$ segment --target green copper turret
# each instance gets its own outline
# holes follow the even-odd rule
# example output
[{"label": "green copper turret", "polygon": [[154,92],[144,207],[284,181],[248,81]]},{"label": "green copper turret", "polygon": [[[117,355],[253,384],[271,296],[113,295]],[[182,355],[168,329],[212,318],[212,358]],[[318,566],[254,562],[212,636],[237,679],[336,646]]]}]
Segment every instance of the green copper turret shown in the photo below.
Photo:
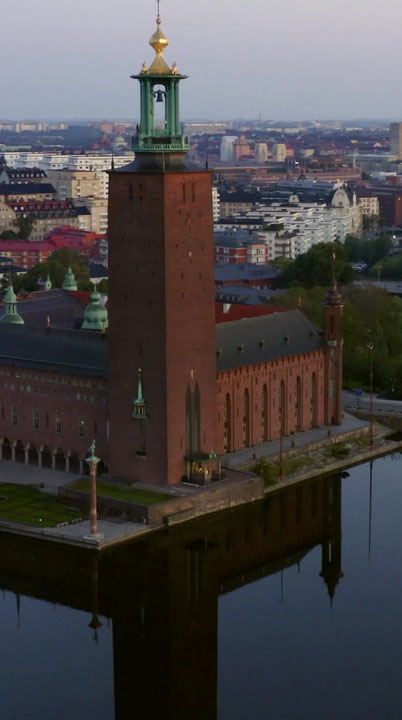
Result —
[{"label": "green copper turret", "polygon": [[65,277],[63,282],[62,289],[68,291],[77,291],[77,282],[73,272],[72,271],[71,267],[68,267]]},{"label": "green copper turret", "polygon": [[108,329],[108,313],[106,308],[102,303],[100,293],[94,290],[90,296],[91,302],[86,308],[84,314],[84,320],[82,325],[82,329],[101,331]]},{"label": "green copper turret", "polygon": [[134,401],[133,417],[137,419],[144,420],[146,417],[146,405],[143,393],[142,380],[142,369],[139,367],[138,374],[137,396]]},{"label": "green copper turret", "polygon": [[17,307],[17,300],[16,295],[14,291],[12,283],[10,282],[7,289],[4,299],[5,310],[3,315],[0,319],[1,322],[15,324],[24,324],[23,318],[18,314]]},{"label": "green copper turret", "polygon": [[[133,150],[137,153],[168,153],[187,152],[189,148],[188,138],[184,134],[180,120],[179,103],[179,82],[187,77],[180,74],[175,63],[170,68],[163,57],[163,53],[168,44],[168,40],[161,30],[161,21],[158,13],[157,21],[157,29],[150,39],[149,44],[155,49],[155,59],[148,69],[144,61],[140,74],[130,76],[139,80],[141,91],[141,120],[137,128],[137,133],[133,140]],[[155,102],[164,104],[164,119],[162,127],[158,127],[155,120]]]}]

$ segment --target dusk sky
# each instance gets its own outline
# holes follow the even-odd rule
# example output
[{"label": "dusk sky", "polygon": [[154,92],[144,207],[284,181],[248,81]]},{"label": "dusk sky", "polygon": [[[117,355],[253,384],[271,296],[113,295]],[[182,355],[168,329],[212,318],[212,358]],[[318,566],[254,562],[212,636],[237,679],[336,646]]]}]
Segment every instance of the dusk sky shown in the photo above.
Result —
[{"label": "dusk sky", "polygon": [[[165,56],[169,63],[176,61],[181,72],[191,76],[182,86],[182,116],[187,119],[252,118],[261,114],[263,119],[319,119],[380,118],[402,119],[402,0],[199,0],[161,0],[162,29],[171,41]],[[143,59],[149,64],[154,54],[147,42],[155,27],[156,3],[152,0],[67,0],[15,0],[2,8],[0,32],[0,119],[36,118],[73,119],[137,118],[139,106],[139,89],[129,75],[140,70]]]}]

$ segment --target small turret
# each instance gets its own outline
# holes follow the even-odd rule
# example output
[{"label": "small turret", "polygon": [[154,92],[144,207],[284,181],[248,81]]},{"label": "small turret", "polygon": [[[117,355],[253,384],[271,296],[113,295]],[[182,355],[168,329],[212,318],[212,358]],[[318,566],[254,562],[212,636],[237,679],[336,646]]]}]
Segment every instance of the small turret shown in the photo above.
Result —
[{"label": "small turret", "polygon": [[100,293],[94,290],[90,296],[91,302],[86,308],[84,314],[84,320],[82,325],[82,329],[102,331],[108,328],[108,313],[106,308],[102,303]]},{"label": "small turret", "polygon": [[133,417],[140,420],[146,418],[146,405],[143,394],[142,379],[142,370],[143,369],[139,368],[138,373],[138,377],[137,396],[134,402]]},{"label": "small turret", "polygon": [[77,282],[71,267],[68,267],[65,277],[63,282],[62,289],[68,291],[77,291]]},{"label": "small turret", "polygon": [[4,299],[5,310],[3,315],[0,319],[1,322],[15,324],[24,324],[24,320],[19,314],[17,310],[17,300],[16,295],[14,291],[12,283],[10,282],[7,289]]},{"label": "small turret", "polygon": [[44,285],[43,288],[46,291],[48,291],[52,289],[52,282],[51,282],[49,274],[48,274]]}]

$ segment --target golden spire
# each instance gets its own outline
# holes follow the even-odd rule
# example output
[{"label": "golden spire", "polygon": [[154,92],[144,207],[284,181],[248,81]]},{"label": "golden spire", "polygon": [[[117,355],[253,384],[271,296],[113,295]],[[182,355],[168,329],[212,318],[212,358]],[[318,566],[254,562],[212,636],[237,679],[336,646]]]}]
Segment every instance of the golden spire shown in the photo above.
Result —
[{"label": "golden spire", "polygon": [[169,41],[160,28],[161,24],[161,20],[159,12],[159,6],[160,0],[157,0],[158,8],[158,12],[156,21],[157,27],[156,32],[150,37],[149,44],[154,48],[156,56],[147,73],[156,74],[172,74],[172,71],[167,64],[163,56],[163,52],[168,45]]}]

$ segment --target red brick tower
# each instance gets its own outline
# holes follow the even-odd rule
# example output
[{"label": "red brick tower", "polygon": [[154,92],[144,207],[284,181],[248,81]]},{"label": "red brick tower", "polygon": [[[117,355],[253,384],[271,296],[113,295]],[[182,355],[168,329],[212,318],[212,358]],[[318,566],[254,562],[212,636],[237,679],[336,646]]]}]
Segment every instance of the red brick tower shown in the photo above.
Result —
[{"label": "red brick tower", "polygon": [[[212,185],[211,173],[191,166],[185,160],[189,142],[182,132],[179,115],[179,83],[185,76],[180,75],[175,64],[170,69],[162,54],[168,42],[161,30],[158,16],[157,29],[149,42],[157,53],[149,70],[144,63],[141,73],[135,77],[141,84],[141,120],[133,144],[136,155],[134,163],[110,174],[109,207],[110,288],[109,293],[109,344],[110,470],[112,475],[157,485],[177,484],[186,473],[186,457],[208,454],[216,448],[216,362],[214,296]],[[156,103],[164,103],[164,118],[159,128],[155,121]]]},{"label": "red brick tower", "polygon": [[342,299],[337,290],[337,286],[334,279],[330,291],[324,300],[324,339],[326,346],[325,389],[326,389],[325,404],[325,422],[328,424],[341,424],[343,416],[342,387],[343,381],[343,304]]}]

